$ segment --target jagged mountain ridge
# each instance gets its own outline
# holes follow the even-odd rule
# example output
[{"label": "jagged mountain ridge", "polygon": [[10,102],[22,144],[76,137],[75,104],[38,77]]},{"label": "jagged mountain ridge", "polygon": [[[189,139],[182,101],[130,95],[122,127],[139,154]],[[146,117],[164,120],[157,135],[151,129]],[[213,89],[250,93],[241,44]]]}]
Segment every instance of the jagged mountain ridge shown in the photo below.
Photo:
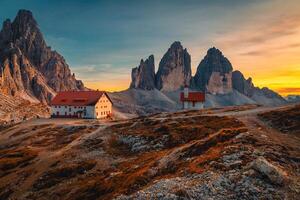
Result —
[{"label": "jagged mountain ridge", "polygon": [[[156,88],[157,89],[163,91],[172,91],[180,89],[185,85],[190,85],[192,76],[191,75],[191,57],[186,48],[184,48],[179,41],[175,41],[170,47],[161,59],[157,73],[155,75],[154,56],[152,55],[144,62],[142,59],[139,67],[133,68],[132,71],[132,80],[129,88],[152,90]],[[153,79],[155,84],[153,86]]]},{"label": "jagged mountain ridge", "polygon": [[16,17],[12,22],[8,19],[4,21],[2,29],[0,33],[0,89],[3,94],[14,96],[19,96],[34,101],[40,101],[45,103],[49,102],[56,92],[67,90],[81,90],[85,89],[83,83],[75,78],[75,75],[71,73],[70,69],[64,58],[59,54],[51,49],[46,43],[35,19],[30,11],[20,9]]},{"label": "jagged mountain ridge", "polygon": [[[141,108],[146,105],[149,107],[154,102],[153,98],[149,99],[145,98],[145,91],[156,90],[147,93],[157,93],[161,92],[163,94],[157,96],[155,100],[155,109],[152,110],[152,113],[158,112],[160,106],[162,112],[165,109],[162,103],[161,107],[158,103],[164,101],[167,96],[168,102],[172,102],[172,110],[180,109],[179,94],[184,85],[189,85],[192,90],[206,91],[206,98],[205,107],[217,107],[247,104],[257,104],[269,106],[274,106],[286,103],[285,99],[275,92],[265,87],[261,88],[255,87],[251,78],[245,79],[244,75],[238,71],[233,71],[233,67],[229,60],[223,54],[220,50],[214,47],[209,49],[204,57],[199,64],[194,77],[192,77],[191,72],[190,56],[182,46],[180,42],[174,42],[165,54],[160,62],[158,72],[154,74],[155,68],[153,62],[149,67],[141,62],[140,67],[133,69],[132,78],[130,89],[122,92],[111,93],[112,99],[119,99],[130,93],[132,97],[141,98],[143,100],[137,101],[138,110],[132,109],[130,113],[142,113]],[[124,102],[120,105],[116,104],[119,110],[122,110],[122,106],[126,105],[126,112],[130,112],[128,108],[132,107],[132,99],[128,102],[124,97]],[[143,87],[148,84],[141,77],[146,77],[151,80],[151,87]],[[153,88],[153,76],[155,76],[156,84]],[[177,72],[174,76],[173,72]],[[151,57],[154,60],[153,54]],[[165,98],[159,98],[163,96]]]}]

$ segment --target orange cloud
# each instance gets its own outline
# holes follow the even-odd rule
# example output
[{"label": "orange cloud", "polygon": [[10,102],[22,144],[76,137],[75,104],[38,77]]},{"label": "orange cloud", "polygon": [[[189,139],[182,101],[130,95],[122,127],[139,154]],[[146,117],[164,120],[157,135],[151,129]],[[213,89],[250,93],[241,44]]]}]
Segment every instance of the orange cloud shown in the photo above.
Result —
[{"label": "orange cloud", "polygon": [[277,92],[281,94],[286,95],[291,94],[300,95],[300,87],[298,88],[280,88],[276,89]]}]

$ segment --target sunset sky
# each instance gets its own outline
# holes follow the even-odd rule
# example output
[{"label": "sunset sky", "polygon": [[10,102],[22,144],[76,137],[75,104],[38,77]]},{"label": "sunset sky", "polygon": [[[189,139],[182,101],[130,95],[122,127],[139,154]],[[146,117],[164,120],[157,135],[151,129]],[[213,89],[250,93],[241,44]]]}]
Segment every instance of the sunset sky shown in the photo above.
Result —
[{"label": "sunset sky", "polygon": [[13,19],[19,9],[28,9],[32,11],[48,44],[64,56],[78,78],[83,80],[86,86],[97,89],[114,91],[126,89],[130,83],[131,68],[136,67],[141,58],[147,58],[151,53],[155,55],[156,69],[161,58],[173,41],[180,41],[192,56],[192,69],[194,74],[199,63],[206,53],[207,49],[213,46],[218,47],[230,61],[235,69],[242,71],[246,77],[251,77],[258,87],[266,86],[284,95],[291,94],[300,94],[300,0],[176,0],[156,0],[152,1],[134,0],[129,1],[117,0],[108,1],[84,0],[25,0],[0,0],[0,20],[4,21],[7,17]]}]

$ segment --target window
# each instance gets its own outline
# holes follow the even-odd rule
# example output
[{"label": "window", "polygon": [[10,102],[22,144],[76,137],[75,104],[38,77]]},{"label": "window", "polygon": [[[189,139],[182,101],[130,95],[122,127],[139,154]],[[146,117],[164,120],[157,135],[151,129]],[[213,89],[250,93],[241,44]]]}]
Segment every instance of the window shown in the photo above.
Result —
[{"label": "window", "polygon": [[67,112],[65,112],[65,116],[67,116]]},{"label": "window", "polygon": [[69,109],[69,112],[71,112],[71,106]]},{"label": "window", "polygon": [[74,109],[78,108],[76,107],[75,105]]},{"label": "window", "polygon": [[193,103],[192,106],[195,107],[195,102],[191,102]]},{"label": "window", "polygon": [[96,114],[98,117],[98,112]]},{"label": "window", "polygon": [[56,115],[59,116],[59,113],[58,110]]},{"label": "window", "polygon": [[67,106],[64,107],[67,108]]}]

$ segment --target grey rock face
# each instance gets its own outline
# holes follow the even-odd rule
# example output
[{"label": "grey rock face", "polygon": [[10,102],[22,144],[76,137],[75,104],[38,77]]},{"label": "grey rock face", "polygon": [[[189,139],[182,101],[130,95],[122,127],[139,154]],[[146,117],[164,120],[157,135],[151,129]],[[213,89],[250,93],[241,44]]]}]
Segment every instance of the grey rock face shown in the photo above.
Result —
[{"label": "grey rock face", "polygon": [[178,89],[179,89],[185,85],[190,85],[191,79],[191,59],[190,55],[187,51],[187,49],[183,49],[183,48],[180,42],[174,42],[162,58],[159,64],[159,68],[157,73],[156,76],[156,87],[158,90],[167,91],[174,91]]},{"label": "grey rock face", "polygon": [[232,74],[232,84],[233,88],[237,90],[239,92],[249,97],[251,97],[253,95],[255,88],[254,83],[253,85],[252,80],[253,79],[249,78],[246,80],[243,75],[240,71],[233,71]]},{"label": "grey rock face", "polygon": [[64,90],[83,90],[84,87],[81,81],[76,80],[74,75],[72,75],[69,67],[63,57],[56,52],[51,50],[46,43],[31,12],[26,10],[20,10],[12,23],[10,20],[4,20],[3,27],[0,33],[0,73],[2,70],[2,82],[0,90],[4,93],[10,95],[26,95],[37,99],[43,102],[49,102],[51,98],[56,92]]},{"label": "grey rock face", "polygon": [[243,75],[240,71],[234,71],[232,74],[232,83],[233,89],[234,89],[250,98],[255,100],[257,103],[265,105],[278,105],[286,103],[285,99],[275,92],[266,87],[261,88],[255,87],[253,83],[251,78],[245,79]]},{"label": "grey rock face", "polygon": [[197,71],[195,75],[194,80],[195,87],[204,91],[214,94],[224,94],[232,92],[232,80],[231,82],[232,74],[232,66],[228,59],[224,57],[221,51],[213,47],[207,51],[207,54],[198,66]]},{"label": "grey rock face", "polygon": [[142,59],[139,66],[137,67],[132,69],[132,73],[131,75],[132,81],[130,85],[130,88],[142,89],[146,90],[150,90],[155,89],[155,70],[154,57],[155,56],[151,55],[145,61]]}]

